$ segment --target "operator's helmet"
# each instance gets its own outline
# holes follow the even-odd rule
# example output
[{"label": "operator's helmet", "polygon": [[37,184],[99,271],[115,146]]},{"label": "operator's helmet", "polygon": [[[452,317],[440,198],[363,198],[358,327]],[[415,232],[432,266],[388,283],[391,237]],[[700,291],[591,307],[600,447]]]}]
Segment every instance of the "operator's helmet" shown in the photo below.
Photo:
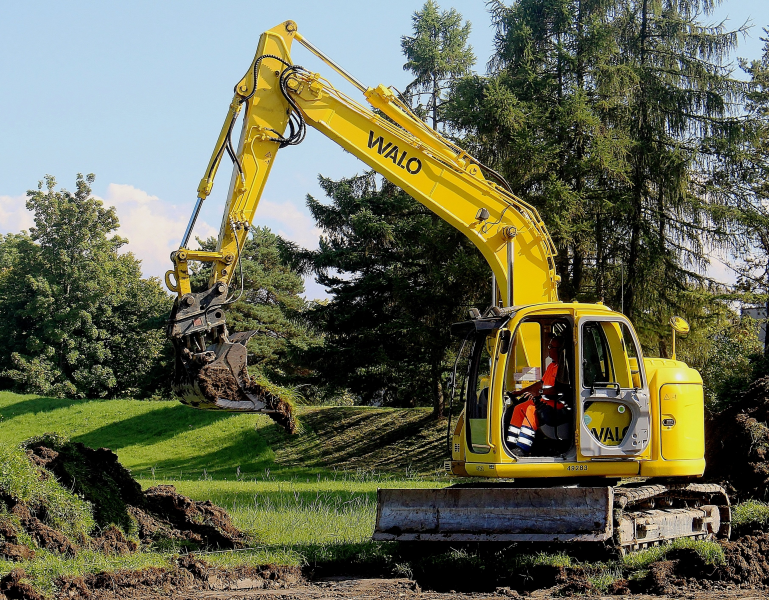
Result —
[{"label": "operator's helmet", "polygon": [[562,336],[552,336],[549,342],[548,349],[553,348],[559,350],[563,348],[564,342]]}]

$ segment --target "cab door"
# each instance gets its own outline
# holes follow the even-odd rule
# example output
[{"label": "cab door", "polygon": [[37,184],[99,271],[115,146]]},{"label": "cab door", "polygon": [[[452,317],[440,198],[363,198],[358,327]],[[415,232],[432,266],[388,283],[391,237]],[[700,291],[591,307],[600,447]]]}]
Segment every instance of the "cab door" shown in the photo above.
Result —
[{"label": "cab door", "polygon": [[640,347],[634,331],[627,320],[618,316],[604,317],[592,316],[579,319],[578,324],[579,356],[579,446],[581,454],[586,457],[635,456],[645,451],[650,441],[650,411],[649,394]]},{"label": "cab door", "polygon": [[466,376],[465,393],[465,402],[467,462],[489,462],[490,436],[489,419],[492,407],[492,386],[493,360],[496,343],[497,330],[477,332],[471,353]]}]

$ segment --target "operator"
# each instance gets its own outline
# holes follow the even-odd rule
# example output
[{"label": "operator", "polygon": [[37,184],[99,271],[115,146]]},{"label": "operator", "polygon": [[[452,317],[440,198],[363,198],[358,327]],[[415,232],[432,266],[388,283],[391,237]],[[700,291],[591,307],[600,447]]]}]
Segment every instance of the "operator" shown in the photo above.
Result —
[{"label": "operator", "polygon": [[563,342],[563,337],[555,336],[550,339],[548,346],[548,355],[552,362],[547,367],[542,379],[522,390],[511,393],[511,397],[520,396],[525,400],[516,405],[508,429],[507,441],[516,446],[512,453],[517,456],[527,455],[531,450],[539,424],[536,412],[537,404],[542,403],[553,408],[565,408],[564,403],[546,397],[548,393],[553,391],[556,381]]}]

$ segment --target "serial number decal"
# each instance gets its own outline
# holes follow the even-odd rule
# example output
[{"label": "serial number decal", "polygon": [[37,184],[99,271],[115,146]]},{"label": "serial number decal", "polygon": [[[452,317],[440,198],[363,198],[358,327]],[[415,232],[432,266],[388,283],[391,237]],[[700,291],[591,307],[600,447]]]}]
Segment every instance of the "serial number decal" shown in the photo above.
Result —
[{"label": "serial number decal", "polygon": [[400,151],[398,147],[391,142],[385,143],[383,136],[374,137],[374,132],[370,131],[368,142],[368,148],[372,149],[376,147],[376,152],[386,158],[391,159],[394,164],[405,170],[410,174],[414,175],[420,172],[422,165],[420,159],[413,157],[408,157],[407,151]]},{"label": "serial number decal", "polygon": [[588,465],[568,465],[567,468],[568,471],[587,471],[588,469]]}]

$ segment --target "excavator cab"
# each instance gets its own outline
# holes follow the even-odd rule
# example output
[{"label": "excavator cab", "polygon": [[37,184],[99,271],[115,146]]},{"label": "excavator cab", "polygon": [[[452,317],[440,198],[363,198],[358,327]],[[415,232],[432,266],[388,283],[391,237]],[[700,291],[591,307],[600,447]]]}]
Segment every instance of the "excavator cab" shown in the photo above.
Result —
[{"label": "excavator cab", "polygon": [[[573,446],[575,424],[574,369],[572,321],[568,316],[535,315],[521,320],[512,335],[511,349],[507,355],[503,399],[505,407],[501,425],[503,430],[507,429],[516,406],[522,401],[516,394],[541,381],[549,368],[555,371],[555,380],[552,386],[543,387],[536,403],[537,435],[529,456],[564,456]],[[502,435],[505,451],[511,455],[515,444],[508,431]],[[553,340],[558,340],[559,345],[553,358],[549,350]]]},{"label": "excavator cab", "polygon": [[[453,333],[464,339],[465,352],[459,352],[466,364],[457,367],[464,376],[458,387],[465,408],[463,428],[467,462],[488,463],[498,447],[502,452],[493,461],[520,463],[525,461],[574,462],[607,457],[645,459],[650,438],[650,396],[637,339],[625,317],[604,309],[592,312],[569,310],[564,304],[556,313],[552,305],[543,311],[531,308],[519,311],[504,309],[496,314],[454,325]],[[525,455],[515,451],[518,441],[509,429],[516,407],[524,402],[520,392],[535,390],[535,438]],[[557,351],[551,351],[555,339]]]}]

